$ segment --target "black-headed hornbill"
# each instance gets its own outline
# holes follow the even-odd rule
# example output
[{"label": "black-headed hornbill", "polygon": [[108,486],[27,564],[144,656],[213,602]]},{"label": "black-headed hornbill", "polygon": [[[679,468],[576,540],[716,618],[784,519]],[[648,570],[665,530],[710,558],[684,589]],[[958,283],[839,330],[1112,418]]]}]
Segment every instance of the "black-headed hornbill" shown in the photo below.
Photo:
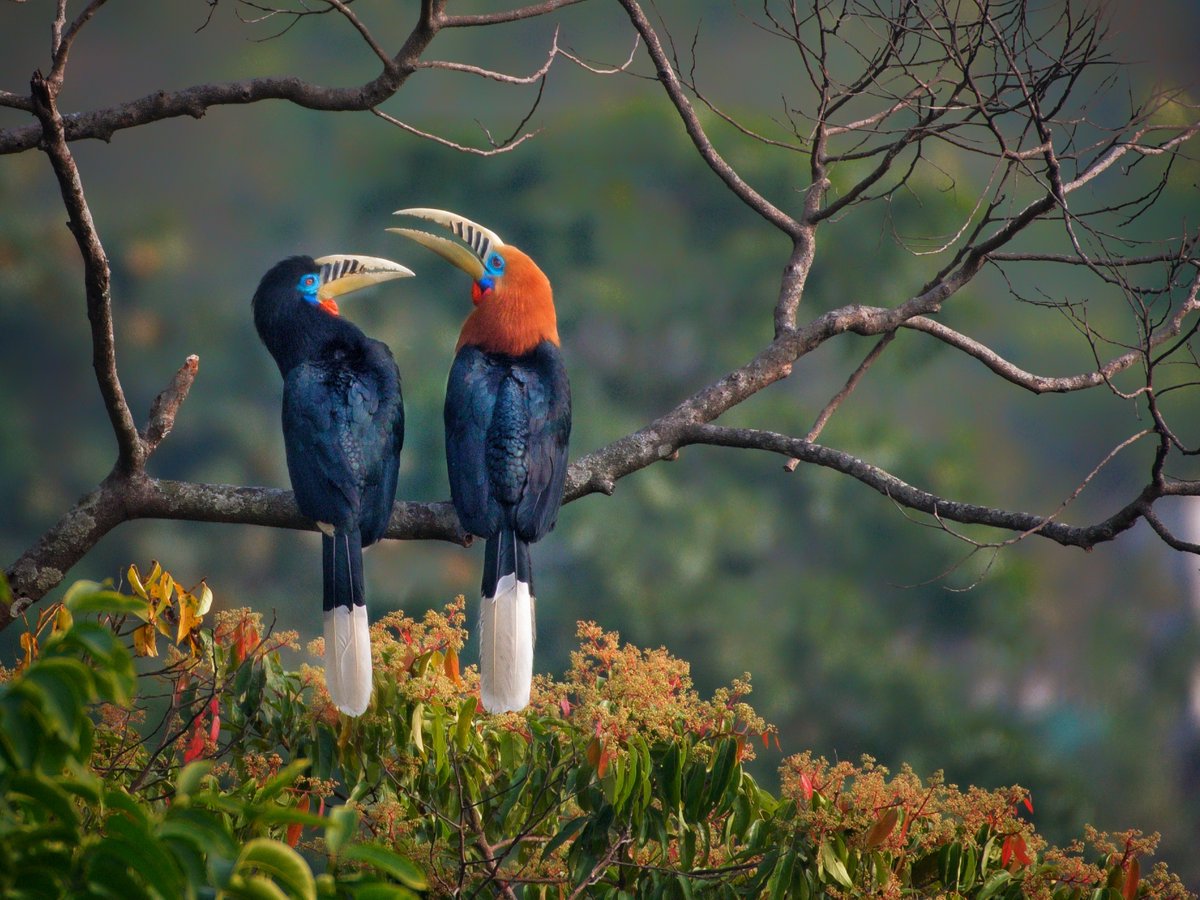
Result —
[{"label": "black-headed hornbill", "polygon": [[448,380],[444,411],[448,473],[453,503],[465,531],[486,538],[480,630],[481,699],[485,708],[492,713],[522,710],[529,702],[533,662],[535,603],[529,547],[553,529],[562,500],[571,422],[570,387],[560,352],[552,290],[547,277],[525,253],[504,243],[495,233],[456,214],[435,209],[417,208],[397,212],[440,224],[465,241],[466,245],[408,227],[387,229],[422,244],[471,275],[474,310],[463,324]]},{"label": "black-headed hornbill", "polygon": [[326,682],[332,700],[341,711],[356,716],[365,711],[371,696],[371,650],[363,582],[362,549],[381,539],[386,530],[395,498],[399,461],[404,435],[404,416],[399,372],[389,348],[341,317],[335,297],[381,282],[414,274],[408,268],[387,260],[353,254],[319,257],[295,256],[279,262],[264,275],[251,302],[257,331],[284,378],[282,421],[289,475],[300,512],[317,523],[323,533],[323,596]]}]

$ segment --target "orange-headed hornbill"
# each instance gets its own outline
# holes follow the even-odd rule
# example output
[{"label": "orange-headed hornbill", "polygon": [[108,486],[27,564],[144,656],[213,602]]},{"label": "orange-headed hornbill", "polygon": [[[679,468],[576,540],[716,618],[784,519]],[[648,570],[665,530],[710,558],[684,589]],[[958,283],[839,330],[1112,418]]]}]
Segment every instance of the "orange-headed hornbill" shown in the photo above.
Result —
[{"label": "orange-headed hornbill", "polygon": [[474,309],[463,325],[449,376],[444,411],[448,471],[453,504],[466,531],[487,538],[482,588],[480,645],[482,705],[490,712],[517,711],[528,705],[532,675],[535,601],[529,547],[554,527],[562,498],[571,421],[570,387],[560,352],[552,290],[547,277],[525,253],[504,243],[495,233],[453,213],[419,207],[398,212],[440,224],[465,241],[467,246],[426,232],[404,228],[388,229],[422,244],[471,275]]},{"label": "orange-headed hornbill", "polygon": [[340,316],[336,297],[383,281],[414,275],[409,269],[390,261],[366,256],[337,255],[318,258],[295,256],[274,265],[261,280],[252,302],[255,327],[284,378],[282,421],[289,475],[300,512],[318,523],[323,533],[323,595],[326,681],[331,698],[341,711],[357,717],[367,708],[371,694],[371,651],[363,584],[362,549],[380,539],[386,531],[396,492],[398,465],[405,431],[399,372],[389,349]]}]

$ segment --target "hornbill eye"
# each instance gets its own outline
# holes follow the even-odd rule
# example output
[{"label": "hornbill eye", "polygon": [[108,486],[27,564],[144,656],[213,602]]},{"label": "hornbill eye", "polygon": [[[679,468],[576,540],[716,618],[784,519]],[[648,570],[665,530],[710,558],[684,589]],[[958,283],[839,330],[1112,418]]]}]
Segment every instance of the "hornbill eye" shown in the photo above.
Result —
[{"label": "hornbill eye", "polygon": [[315,291],[318,285],[318,276],[311,274],[305,274],[300,280],[299,287],[301,291],[307,293]]}]

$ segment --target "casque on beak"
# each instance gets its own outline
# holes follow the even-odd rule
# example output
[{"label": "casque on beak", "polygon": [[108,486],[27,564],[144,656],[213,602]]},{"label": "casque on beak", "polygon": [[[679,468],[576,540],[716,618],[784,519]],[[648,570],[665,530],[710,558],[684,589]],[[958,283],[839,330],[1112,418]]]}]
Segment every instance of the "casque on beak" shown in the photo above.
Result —
[{"label": "casque on beak", "polygon": [[406,267],[390,260],[369,256],[345,254],[321,256],[314,261],[320,266],[318,294],[320,305],[330,312],[338,314],[338,306],[335,298],[375,284],[403,277],[412,277],[415,273]]},{"label": "casque on beak", "polygon": [[497,275],[493,261],[496,252],[506,246],[501,238],[494,232],[458,214],[433,208],[409,208],[396,211],[394,215],[406,215],[424,219],[442,226],[463,240],[467,246],[427,232],[408,228],[389,228],[385,230],[406,237],[426,247],[469,274],[475,282],[489,275]]}]

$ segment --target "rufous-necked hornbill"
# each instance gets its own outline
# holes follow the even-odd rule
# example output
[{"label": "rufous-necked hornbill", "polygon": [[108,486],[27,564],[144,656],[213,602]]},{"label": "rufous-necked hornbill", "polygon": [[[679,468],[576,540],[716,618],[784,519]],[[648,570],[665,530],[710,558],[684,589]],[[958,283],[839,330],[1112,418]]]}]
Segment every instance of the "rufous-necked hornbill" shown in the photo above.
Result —
[{"label": "rufous-necked hornbill", "polygon": [[480,631],[481,699],[488,712],[518,711],[528,705],[532,678],[535,600],[529,547],[554,528],[562,499],[571,421],[570,387],[560,352],[552,290],[548,279],[528,255],[504,243],[495,233],[456,214],[435,209],[417,208],[397,212],[439,224],[464,240],[465,244],[409,228],[388,228],[432,250],[473,277],[471,296],[476,307],[463,324],[449,376],[444,410],[447,461],[452,500],[464,529],[486,539]]},{"label": "rufous-necked hornbill", "polygon": [[389,348],[341,317],[335,297],[381,282],[414,274],[408,269],[392,261],[365,256],[337,255],[320,257],[295,256],[274,265],[261,280],[252,302],[255,327],[284,378],[282,421],[289,475],[301,513],[315,521],[323,533],[323,596],[326,682],[332,700],[342,712],[357,716],[365,710],[371,697],[371,651],[363,582],[362,549],[381,539],[386,530],[395,498],[399,460],[404,436],[404,419],[399,372]]}]

